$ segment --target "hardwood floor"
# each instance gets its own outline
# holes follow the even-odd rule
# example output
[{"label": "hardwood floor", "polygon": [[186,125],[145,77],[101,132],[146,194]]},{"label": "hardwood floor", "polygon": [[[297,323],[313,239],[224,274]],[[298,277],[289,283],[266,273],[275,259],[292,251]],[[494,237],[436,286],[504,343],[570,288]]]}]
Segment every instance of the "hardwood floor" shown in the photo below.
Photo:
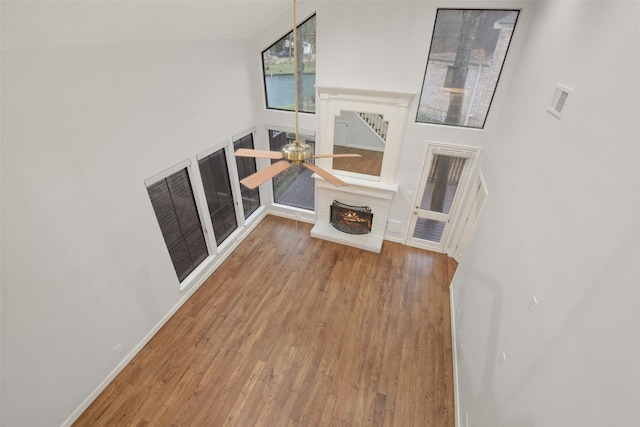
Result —
[{"label": "hardwood floor", "polygon": [[167,323],[73,425],[80,426],[163,425],[184,426],[454,426],[453,380],[448,287],[457,263],[443,255],[384,241],[381,255],[309,237],[311,225],[269,215]]}]

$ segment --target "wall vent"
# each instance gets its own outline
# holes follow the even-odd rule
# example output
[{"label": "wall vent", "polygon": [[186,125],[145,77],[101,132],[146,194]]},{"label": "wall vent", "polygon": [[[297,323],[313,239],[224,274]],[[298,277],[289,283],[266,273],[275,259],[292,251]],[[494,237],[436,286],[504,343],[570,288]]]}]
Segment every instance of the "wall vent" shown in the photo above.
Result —
[{"label": "wall vent", "polygon": [[573,90],[562,85],[558,84],[555,90],[550,103],[548,107],[547,106],[547,111],[559,119],[561,116],[569,96]]}]

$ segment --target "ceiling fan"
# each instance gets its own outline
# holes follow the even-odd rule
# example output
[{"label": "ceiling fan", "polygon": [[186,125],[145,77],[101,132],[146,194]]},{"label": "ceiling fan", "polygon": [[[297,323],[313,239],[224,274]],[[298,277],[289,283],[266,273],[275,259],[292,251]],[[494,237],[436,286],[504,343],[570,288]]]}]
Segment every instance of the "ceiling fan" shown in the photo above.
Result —
[{"label": "ceiling fan", "polygon": [[299,137],[298,120],[299,105],[298,104],[298,66],[297,48],[298,50],[297,35],[296,4],[296,0],[293,0],[293,36],[294,80],[295,114],[295,141],[282,147],[281,151],[271,151],[240,148],[235,152],[235,156],[242,157],[264,158],[271,159],[283,159],[239,181],[248,188],[253,189],[277,175],[292,166],[297,166],[302,165],[326,180],[328,182],[335,186],[346,186],[346,183],[330,173],[312,163],[307,163],[308,160],[314,158],[334,158],[363,157],[358,154],[326,154],[314,155],[312,146],[306,144],[305,140]]}]

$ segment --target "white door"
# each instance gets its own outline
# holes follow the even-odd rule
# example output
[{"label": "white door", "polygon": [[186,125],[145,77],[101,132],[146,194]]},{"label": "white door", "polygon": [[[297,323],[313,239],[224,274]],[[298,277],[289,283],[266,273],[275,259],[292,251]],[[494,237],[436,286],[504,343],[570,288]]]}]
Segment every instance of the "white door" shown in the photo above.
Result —
[{"label": "white door", "polygon": [[348,147],[349,143],[349,129],[350,123],[348,122],[336,121],[334,126],[334,145],[340,145],[338,146]]},{"label": "white door", "polygon": [[453,249],[453,257],[456,261],[460,262],[472,236],[474,231],[487,195],[488,193],[481,173],[476,179],[470,193],[470,201],[467,207],[465,218],[457,243]]},{"label": "white door", "polygon": [[472,148],[463,148],[438,144],[429,144],[415,200],[406,244],[439,252],[447,252],[453,227],[457,222],[457,217],[463,196],[468,185],[469,172],[473,166],[476,150]]}]

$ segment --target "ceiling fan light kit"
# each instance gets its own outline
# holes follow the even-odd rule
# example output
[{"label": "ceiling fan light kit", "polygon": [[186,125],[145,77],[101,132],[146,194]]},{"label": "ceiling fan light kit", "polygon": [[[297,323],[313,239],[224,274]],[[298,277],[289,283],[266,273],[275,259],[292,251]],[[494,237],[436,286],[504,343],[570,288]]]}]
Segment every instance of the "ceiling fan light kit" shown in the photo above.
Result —
[{"label": "ceiling fan light kit", "polygon": [[287,144],[281,149],[283,158],[289,161],[294,165],[300,165],[305,161],[313,157],[313,147],[307,144],[305,140],[296,139],[294,143]]}]

